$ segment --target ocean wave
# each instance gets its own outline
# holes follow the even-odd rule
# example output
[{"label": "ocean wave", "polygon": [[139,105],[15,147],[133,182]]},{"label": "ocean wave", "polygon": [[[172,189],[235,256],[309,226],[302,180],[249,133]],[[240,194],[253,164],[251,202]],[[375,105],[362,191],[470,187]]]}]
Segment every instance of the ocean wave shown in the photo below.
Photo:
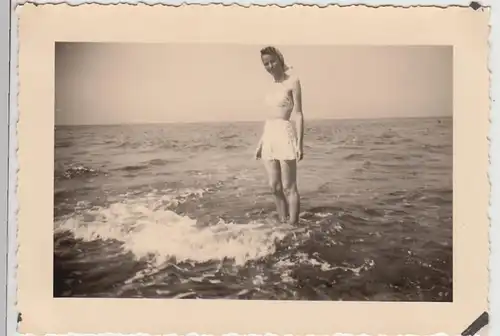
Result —
[{"label": "ocean wave", "polygon": [[119,170],[126,171],[137,171],[145,169],[149,168],[148,167],[147,165],[139,164],[137,165],[129,165],[119,168]]},{"label": "ocean wave", "polygon": [[66,140],[68,141],[60,141],[55,143],[55,148],[66,148],[74,146],[74,142],[72,141]]},{"label": "ocean wave", "polygon": [[359,160],[363,159],[364,155],[360,153],[351,153],[347,155],[342,159],[349,160]]},{"label": "ocean wave", "polygon": [[99,170],[82,165],[70,165],[72,166],[66,168],[61,171],[62,170],[57,170],[55,171],[55,175],[56,179],[61,179],[59,178],[67,179],[71,179],[80,177],[84,177],[97,176],[101,173]]},{"label": "ocean wave", "polygon": [[224,149],[228,150],[237,149],[241,147],[235,144],[226,144],[228,145],[224,145]]},{"label": "ocean wave", "polygon": [[120,242],[125,252],[131,252],[138,260],[146,258],[151,262],[163,263],[169,260],[181,261],[203,262],[214,260],[231,259],[238,265],[242,265],[248,261],[258,259],[275,252],[276,242],[284,238],[289,227],[276,225],[263,221],[259,222],[239,223],[226,222],[220,218],[219,222],[204,224],[186,215],[181,215],[168,208],[174,208],[196,194],[198,198],[203,194],[203,190],[194,190],[181,195],[164,195],[160,197],[156,196],[155,202],[149,198],[125,200],[113,203],[105,207],[94,207],[60,220],[56,222],[56,233],[68,231],[72,233],[76,239],[80,239],[87,242],[99,240],[106,241],[111,240]]},{"label": "ocean wave", "polygon": [[153,159],[147,162],[148,165],[161,166],[163,166],[171,162],[171,160],[159,159]]},{"label": "ocean wave", "polygon": [[397,132],[389,129],[390,130],[384,131],[380,136],[379,134],[379,138],[388,139],[395,138],[399,138],[400,136]]},{"label": "ocean wave", "polygon": [[148,169],[154,166],[164,166],[172,162],[174,162],[173,160],[159,159],[152,159],[150,160],[130,165],[125,165],[115,169],[115,170],[119,171],[132,172],[140,171]]}]

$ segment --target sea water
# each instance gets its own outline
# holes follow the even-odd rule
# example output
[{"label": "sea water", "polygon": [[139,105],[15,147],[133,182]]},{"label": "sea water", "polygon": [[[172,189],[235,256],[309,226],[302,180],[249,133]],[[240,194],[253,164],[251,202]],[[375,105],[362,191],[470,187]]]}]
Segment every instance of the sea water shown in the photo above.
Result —
[{"label": "sea water", "polygon": [[419,118],[414,119],[342,120],[306,121],[304,141],[304,160],[298,164],[298,184],[301,197],[301,219],[297,227],[278,223],[262,162],[253,160],[254,150],[262,131],[262,122],[104,126],[58,126],[55,135],[54,230],[54,295],[60,297],[214,298],[233,299],[429,301],[452,301],[452,118]]}]

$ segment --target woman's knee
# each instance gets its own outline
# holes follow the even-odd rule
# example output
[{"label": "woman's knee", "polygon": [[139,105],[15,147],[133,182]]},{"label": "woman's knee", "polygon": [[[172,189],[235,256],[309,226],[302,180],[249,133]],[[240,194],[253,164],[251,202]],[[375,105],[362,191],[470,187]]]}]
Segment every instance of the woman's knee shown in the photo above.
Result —
[{"label": "woman's knee", "polygon": [[271,182],[270,185],[271,192],[275,195],[278,195],[283,193],[283,188],[281,184],[282,183],[276,182]]},{"label": "woman's knee", "polygon": [[284,194],[289,195],[297,195],[298,193],[298,191],[296,183],[289,183],[291,184],[287,184],[283,185],[283,190]]}]

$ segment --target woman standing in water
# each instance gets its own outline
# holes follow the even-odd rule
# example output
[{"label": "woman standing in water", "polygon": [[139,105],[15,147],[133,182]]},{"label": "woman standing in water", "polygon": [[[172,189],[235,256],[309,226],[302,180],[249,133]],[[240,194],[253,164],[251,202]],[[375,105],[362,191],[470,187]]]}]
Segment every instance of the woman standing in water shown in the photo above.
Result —
[{"label": "woman standing in water", "polygon": [[[266,97],[266,102],[269,107],[269,113],[264,126],[264,130],[255,154],[256,159],[262,159],[266,168],[271,189],[275,199],[277,210],[281,221],[286,221],[288,216],[289,224],[297,224],[300,210],[300,199],[297,184],[297,162],[303,159],[303,140],[304,128],[300,79],[291,74],[282,54],[277,48],[269,46],[260,51],[261,59],[264,66],[274,79],[272,88]],[[290,119],[295,114],[297,124],[295,129]]]}]

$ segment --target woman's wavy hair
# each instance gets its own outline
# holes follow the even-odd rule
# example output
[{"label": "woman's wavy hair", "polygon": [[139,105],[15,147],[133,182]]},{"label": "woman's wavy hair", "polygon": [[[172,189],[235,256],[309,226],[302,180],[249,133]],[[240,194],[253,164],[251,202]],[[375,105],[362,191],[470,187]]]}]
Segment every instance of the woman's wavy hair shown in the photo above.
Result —
[{"label": "woman's wavy hair", "polygon": [[260,52],[261,57],[264,55],[268,55],[275,56],[279,61],[282,65],[285,72],[290,69],[289,65],[288,67],[284,59],[284,57],[280,50],[275,47],[271,46],[267,46],[267,47],[261,49]]}]

